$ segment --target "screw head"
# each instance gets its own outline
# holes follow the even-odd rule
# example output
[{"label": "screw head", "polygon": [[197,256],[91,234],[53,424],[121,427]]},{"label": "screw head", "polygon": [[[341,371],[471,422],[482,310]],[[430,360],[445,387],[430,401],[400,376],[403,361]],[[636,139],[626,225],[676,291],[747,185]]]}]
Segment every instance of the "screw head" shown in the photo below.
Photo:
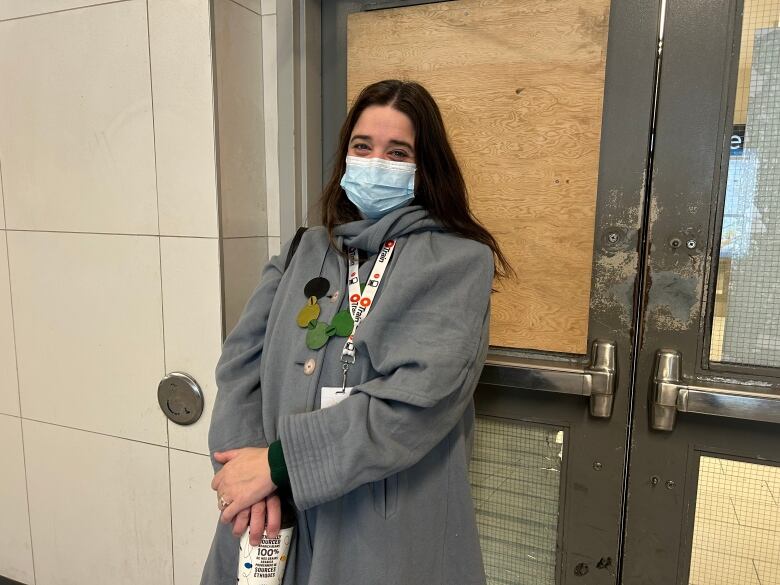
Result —
[{"label": "screw head", "polygon": [[671,490],[672,489],[676,486],[676,483],[672,480],[668,480],[666,483],[666,485],[667,489]]},{"label": "screw head", "polygon": [[686,243],[686,247],[689,249],[695,249],[697,245],[697,243],[695,240],[691,239],[689,239]]},{"label": "screw head", "polygon": [[617,242],[619,237],[617,233],[616,232],[612,232],[608,234],[607,239],[610,243],[614,243],[613,244]]},{"label": "screw head", "polygon": [[676,248],[680,247],[681,243],[682,243],[680,239],[678,238],[672,238],[669,243],[672,248]]},{"label": "screw head", "polygon": [[660,478],[657,476],[653,476],[650,478],[650,482],[652,486],[655,486],[659,484]]},{"label": "screw head", "polygon": [[593,469],[597,471],[599,471],[601,470],[603,466],[601,462],[596,461],[596,462],[593,463]]}]

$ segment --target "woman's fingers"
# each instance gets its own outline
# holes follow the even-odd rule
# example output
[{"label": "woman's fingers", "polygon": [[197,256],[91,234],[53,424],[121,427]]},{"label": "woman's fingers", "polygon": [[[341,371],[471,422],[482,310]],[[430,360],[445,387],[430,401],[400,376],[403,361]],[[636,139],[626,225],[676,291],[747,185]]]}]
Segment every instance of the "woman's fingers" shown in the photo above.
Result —
[{"label": "woman's fingers", "polygon": [[278,535],[281,525],[281,503],[279,497],[276,495],[271,495],[266,500],[266,514],[267,518],[266,529],[269,537],[274,538]]},{"label": "woman's fingers", "polygon": [[220,521],[224,524],[230,524],[243,509],[248,509],[251,504],[249,503],[244,503],[239,500],[234,500],[222,511]]},{"label": "woman's fingers", "polygon": [[[234,458],[240,453],[240,448],[223,452],[214,452],[213,457],[218,463],[225,464]],[[222,469],[216,473],[211,483],[211,487],[214,491],[218,490],[224,474]]]},{"label": "woman's fingers", "polygon": [[220,463],[224,463],[232,459],[240,453],[241,449],[235,449],[222,452],[214,452],[213,456],[216,461]]},{"label": "woman's fingers", "polygon": [[211,489],[217,491],[220,485],[222,478],[222,472],[220,469],[220,472],[216,473],[212,480],[211,485]]},{"label": "woman's fingers", "polygon": [[251,508],[249,527],[250,529],[250,543],[252,546],[256,546],[260,544],[265,527],[266,513],[266,500],[254,504]]},{"label": "woman's fingers", "polygon": [[238,513],[235,518],[233,522],[233,529],[232,531],[234,536],[241,536],[245,532],[250,520],[250,509],[245,509]]},{"label": "woman's fingers", "polygon": [[249,447],[216,454],[230,459],[214,477],[211,483],[212,489],[217,491],[220,506],[224,508],[220,520],[224,524],[231,523],[239,512],[250,507],[273,493],[275,486],[271,480],[266,448],[255,448]]}]

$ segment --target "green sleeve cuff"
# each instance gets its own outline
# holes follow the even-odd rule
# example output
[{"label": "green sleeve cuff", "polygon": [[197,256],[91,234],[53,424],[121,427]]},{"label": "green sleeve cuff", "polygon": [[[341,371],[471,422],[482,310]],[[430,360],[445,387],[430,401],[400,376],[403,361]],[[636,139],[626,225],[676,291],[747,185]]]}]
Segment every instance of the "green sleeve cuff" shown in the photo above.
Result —
[{"label": "green sleeve cuff", "polygon": [[270,470],[271,478],[281,495],[290,495],[290,482],[286,463],[284,457],[281,440],[277,440],[270,444],[268,450],[268,459]]}]

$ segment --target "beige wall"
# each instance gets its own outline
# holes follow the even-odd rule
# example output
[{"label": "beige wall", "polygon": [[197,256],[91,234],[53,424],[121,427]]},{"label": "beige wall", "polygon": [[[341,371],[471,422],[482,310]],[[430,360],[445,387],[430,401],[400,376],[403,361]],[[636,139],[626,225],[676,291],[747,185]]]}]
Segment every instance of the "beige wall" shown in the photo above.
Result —
[{"label": "beige wall", "polygon": [[[213,0],[190,0],[0,0],[0,323],[0,470],[0,575],[29,584],[197,584],[216,518],[206,440],[208,421],[216,389],[213,372],[225,328],[230,329],[268,254],[280,247],[276,110],[276,21],[274,0]],[[169,423],[157,406],[156,385],[168,371],[192,373],[204,390],[207,408],[201,420],[188,428]]]},{"label": "beige wall", "polygon": [[276,26],[275,1],[265,0],[214,0],[215,77],[217,84],[217,107],[223,267],[225,294],[225,330],[229,331],[236,322],[246,300],[256,284],[260,269],[269,254],[277,254],[280,247],[280,217],[278,151],[276,60]]}]

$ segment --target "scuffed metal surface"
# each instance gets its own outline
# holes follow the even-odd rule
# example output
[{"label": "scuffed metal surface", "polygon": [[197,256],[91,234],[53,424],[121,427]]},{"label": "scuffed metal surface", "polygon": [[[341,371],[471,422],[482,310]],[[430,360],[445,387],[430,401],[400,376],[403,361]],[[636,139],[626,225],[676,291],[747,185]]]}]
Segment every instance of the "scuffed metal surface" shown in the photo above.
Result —
[{"label": "scuffed metal surface", "polygon": [[[700,240],[700,226],[687,226],[669,233],[658,233],[658,219],[663,215],[668,215],[658,201],[657,197],[652,197],[649,207],[649,226],[648,275],[645,289],[646,301],[646,314],[643,338],[649,330],[669,332],[681,332],[693,329],[698,330],[700,313],[702,309],[701,297],[705,278],[704,257],[701,244],[694,250],[689,250],[685,245],[689,239]],[[685,207],[686,214],[695,215],[699,209],[699,202],[690,202]],[[677,240],[677,247],[672,246],[672,240]]]},{"label": "scuffed metal surface", "polygon": [[[612,320],[617,315],[622,329],[615,332],[627,337],[631,335],[634,327],[633,318],[635,286],[638,274],[639,260],[639,232],[641,225],[641,203],[645,187],[646,175],[643,171],[640,187],[636,195],[636,205],[626,205],[625,195],[620,189],[611,189],[606,198],[604,218],[600,227],[602,234],[594,260],[592,281],[591,310],[592,318],[598,320],[604,315],[603,321]],[[607,238],[610,233],[618,235],[618,240],[612,244]]]},{"label": "scuffed metal surface", "polygon": [[648,321],[655,329],[669,331],[683,331],[697,326],[700,309],[698,299],[701,288],[701,273],[688,276],[684,276],[678,272],[666,270],[653,273],[652,292],[648,301],[647,314]]},{"label": "scuffed metal surface", "polygon": [[632,318],[633,294],[638,265],[638,256],[636,251],[619,251],[612,254],[604,254],[598,257],[595,263],[593,279],[594,289],[591,301],[591,310],[604,313],[614,312],[619,315],[621,324],[629,329],[632,325]]}]

